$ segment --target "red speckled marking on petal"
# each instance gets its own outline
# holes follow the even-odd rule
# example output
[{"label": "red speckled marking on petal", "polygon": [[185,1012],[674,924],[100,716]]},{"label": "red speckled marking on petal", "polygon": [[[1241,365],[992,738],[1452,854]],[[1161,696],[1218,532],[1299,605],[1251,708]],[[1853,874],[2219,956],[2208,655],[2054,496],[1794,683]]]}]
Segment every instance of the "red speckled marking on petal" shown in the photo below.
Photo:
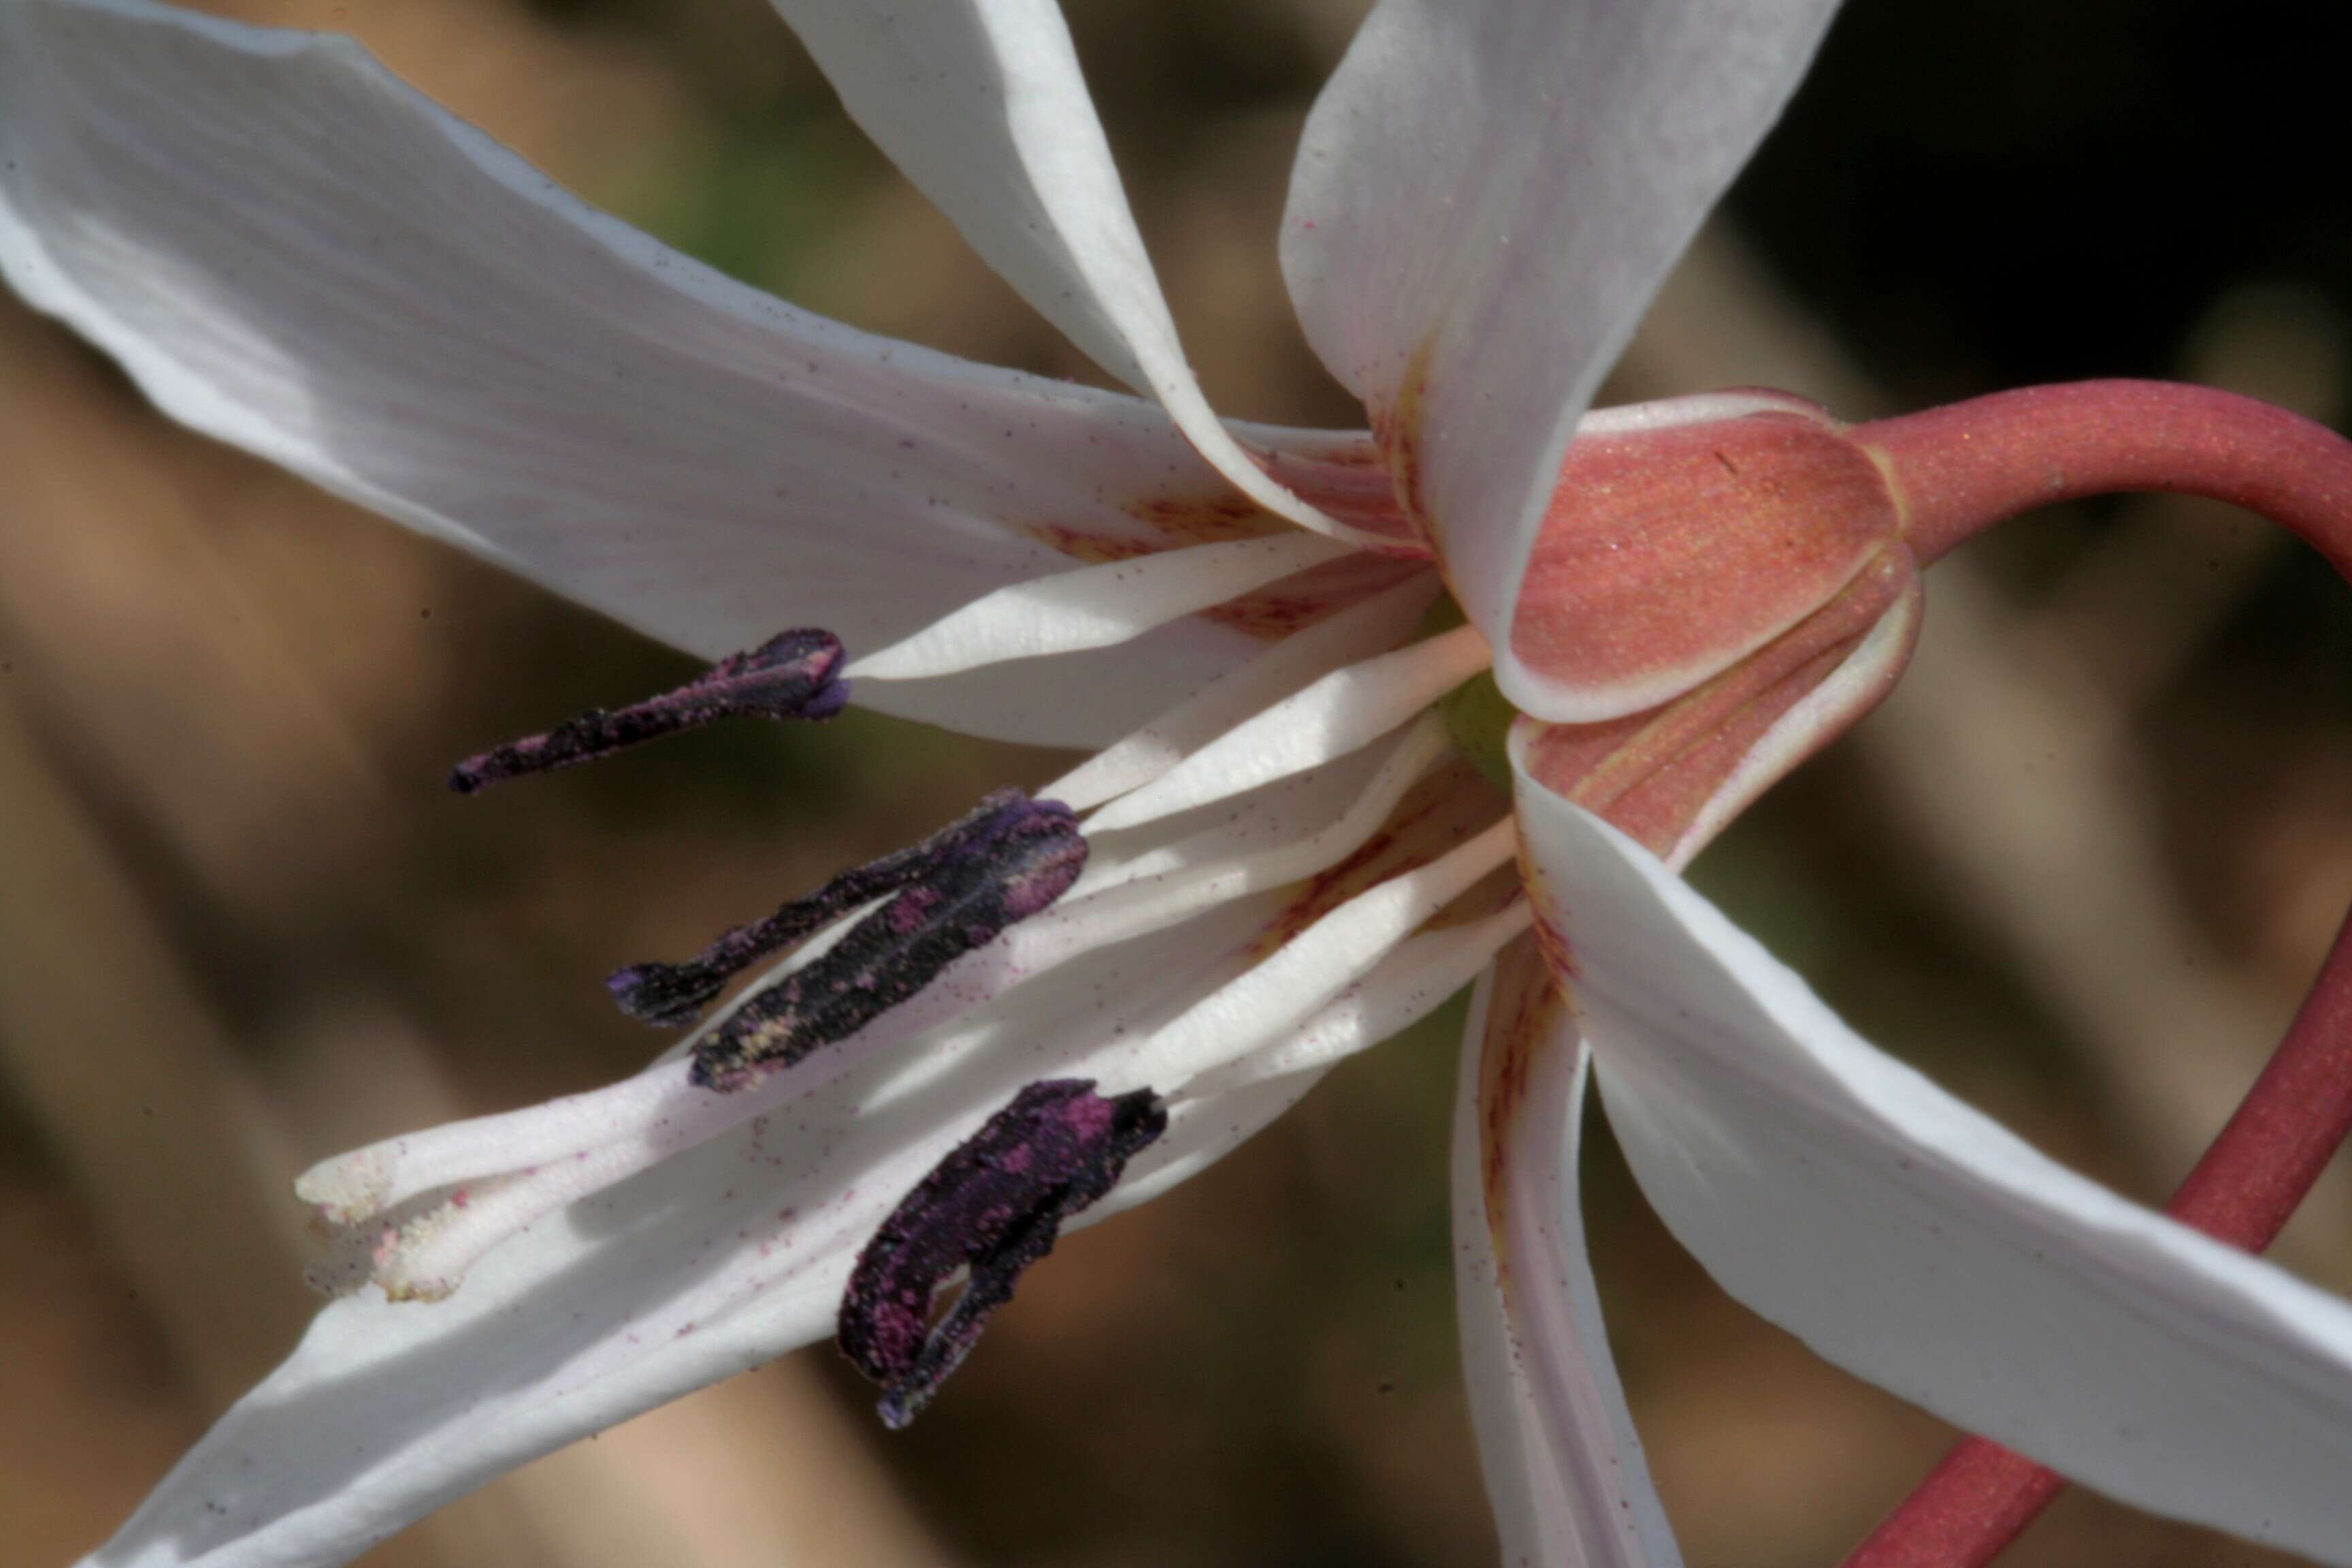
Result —
[{"label": "red speckled marking on petal", "polygon": [[1499,1278],[1507,1296],[1511,1288],[1512,1258],[1508,1239],[1508,1175],[1514,1142],[1528,1104],[1528,1094],[1540,1053],[1559,1049],[1560,1022],[1569,1004],[1561,988],[1568,969],[1552,956],[1558,932],[1547,942],[1540,916],[1536,946],[1542,953],[1540,962],[1525,943],[1514,945],[1499,959],[1480,1057],[1478,1099],[1485,1206]]},{"label": "red speckled marking on petal", "polygon": [[1507,800],[1472,764],[1456,760],[1411,789],[1375,834],[1342,862],[1302,881],[1292,897],[1257,934],[1247,950],[1253,960],[1268,955],[1341,904],[1381,883],[1431,862],[1493,823]]}]

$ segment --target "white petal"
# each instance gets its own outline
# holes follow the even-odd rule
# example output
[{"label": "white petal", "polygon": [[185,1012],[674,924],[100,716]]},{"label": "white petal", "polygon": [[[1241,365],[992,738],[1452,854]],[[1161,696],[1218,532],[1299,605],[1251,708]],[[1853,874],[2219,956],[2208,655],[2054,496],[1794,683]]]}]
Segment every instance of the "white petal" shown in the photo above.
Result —
[{"label": "white petal", "polygon": [[1212,412],[1191,371],[1127,202],[1056,0],[773,0],[825,71],[853,117],[1012,286],[1113,375],[1154,394],[1210,463],[1262,506],[1318,531],[1355,536],[1267,477]]},{"label": "white petal", "polygon": [[1409,635],[1441,589],[1434,573],[1423,573],[1278,641],[1255,659],[1223,675],[1184,702],[1103,751],[1036,795],[1083,811],[1151,782],[1212,739],[1336,669],[1394,647]]},{"label": "white petal", "polygon": [[1287,531],[1265,537],[1195,546],[1103,563],[1002,588],[886,648],[855,660],[844,673],[850,679],[903,680],[933,678],[1013,659],[1105,647],[1125,643],[1180,617],[1205,610],[1322,563],[1354,553],[1352,546],[1312,532]]},{"label": "white petal", "polygon": [[1395,651],[1337,670],[1234,728],[1157,779],[1107,805],[1088,822],[1089,831],[1130,827],[1262,786],[1349,753],[1391,731],[1487,666],[1486,647],[1474,627],[1462,626]]},{"label": "white petal", "polygon": [[1562,721],[1508,655],[1508,629],[1517,584],[1575,423],[1672,263],[1789,97],[1835,8],[1826,0],[1381,0],[1309,116],[1281,237],[1284,269],[1311,342],[1335,374],[1367,402],[1412,504],[1438,539],[1456,595],[1498,650],[1497,680],[1518,707]]},{"label": "white petal", "polygon": [[2236,1252],[2073,1173],[1853,1035],[1801,983],[1646,852],[1521,776],[1519,806],[1542,920],[1559,940],[1613,1126],[1645,1194],[1679,1238],[1731,1293],[1838,1364],[2124,1501],[2336,1563],[2352,1562],[2352,1308],[2257,1258]]},{"label": "white petal", "polygon": [[1457,1310],[1472,1415],[1506,1563],[1579,1568],[1679,1568],[1681,1559],[1649,1475],[1610,1351],[1580,1216],[1579,1164],[1588,1059],[1568,1012],[1529,942],[1507,950],[1479,981],[1461,1052],[1452,1152]]},{"label": "white petal", "polygon": [[[0,6],[0,269],[17,291],[110,352],[166,412],[346,496],[501,563],[666,640],[715,658],[797,624],[831,626],[858,653],[883,647],[990,590],[1116,554],[1196,541],[1184,520],[1230,518],[1235,497],[1150,404],[989,369],[853,331],[737,285],[571,198],[536,172],[390,77],[349,39],[247,27],[131,0],[13,0]],[[1185,622],[1089,660],[1087,679],[1044,689],[1025,672],[990,671],[872,694],[888,709],[1007,738],[1090,744],[1111,740],[1264,646],[1225,627]]]},{"label": "white petal", "polygon": [[[1029,1080],[1054,1076],[1109,1077],[1151,1030],[1251,964],[1262,924],[1281,918],[1282,900],[1264,898],[1213,918],[1089,956],[1001,1004],[992,1025],[935,1037],[537,1224],[488,1252],[447,1300],[394,1303],[372,1289],[327,1307],[293,1356],[220,1421],[110,1544],[89,1558],[90,1568],[301,1568],[338,1563],[508,1467],[829,1332],[853,1258],[882,1217],[943,1154]],[[1135,1164],[1133,1180],[1081,1221],[1103,1217],[1201,1169],[1296,1100],[1313,1075],[1176,1107],[1170,1131]]]}]

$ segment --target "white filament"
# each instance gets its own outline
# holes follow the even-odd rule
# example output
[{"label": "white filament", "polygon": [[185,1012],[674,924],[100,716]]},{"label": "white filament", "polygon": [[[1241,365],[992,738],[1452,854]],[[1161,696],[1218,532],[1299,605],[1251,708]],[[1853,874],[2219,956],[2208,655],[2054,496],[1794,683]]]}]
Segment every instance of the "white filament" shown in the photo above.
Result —
[{"label": "white filament", "polygon": [[1248,663],[1222,675],[1184,701],[1036,793],[1082,812],[1151,782],[1217,736],[1334,670],[1391,648],[1406,637],[1440,591],[1434,573],[1423,573],[1280,640]]},{"label": "white filament", "polygon": [[1353,752],[1395,729],[1489,665],[1487,646],[1475,628],[1466,626],[1333,672],[1230,731],[1150,784],[1105,805],[1087,824],[1090,831],[1126,828],[1255,788]]},{"label": "white filament", "polygon": [[[1243,796],[1219,823],[1128,851],[1118,839],[1150,835],[1097,835],[1087,868],[1057,908],[1081,908],[1139,883],[1165,887],[1241,875],[1251,891],[1318,872],[1366,840],[1413,784],[1425,777],[1452,750],[1446,726],[1435,714],[1424,714],[1381,752],[1369,753],[1374,764],[1349,801],[1326,825],[1313,827],[1297,819],[1323,814],[1322,801],[1309,797],[1303,811],[1284,811],[1285,801]],[[1300,783],[1320,784],[1327,776],[1345,785],[1363,771],[1359,763],[1325,769]]]},{"label": "white filament", "polygon": [[1518,847],[1515,823],[1507,815],[1475,837],[1423,867],[1380,883],[1331,910],[1237,979],[1204,998],[1145,1041],[1119,1075],[1125,1087],[1152,1087],[1166,1094],[1204,1073],[1251,1055],[1297,1026],[1339,993],[1375,967],[1412,931],[1485,876],[1512,859]]},{"label": "white filament", "polygon": [[1352,545],[1322,534],[1297,530],[1265,536],[1173,550],[1099,564],[1005,586],[954,611],[898,643],[855,661],[843,672],[847,679],[898,680],[940,677],[1003,661],[1114,646],[1318,564],[1356,553]]},{"label": "white filament", "polygon": [[1320,1070],[1385,1040],[1420,1021],[1475,977],[1505,945],[1532,926],[1533,910],[1523,898],[1478,921],[1414,936],[1393,950],[1373,972],[1341,993],[1286,1039],[1241,1060],[1203,1073],[1183,1088],[1185,1099],[1218,1095],[1302,1073]]},{"label": "white filament", "polygon": [[[1110,884],[1086,893],[1083,883],[1055,906],[948,967],[918,994],[845,1038],[745,1089],[723,1094],[693,1085],[688,1045],[627,1080],[527,1110],[472,1120],[376,1144],[317,1166],[298,1182],[299,1193],[341,1223],[355,1223],[414,1198],[446,1191],[445,1201],[387,1234],[375,1249],[374,1279],[397,1296],[446,1295],[485,1251],[535,1220],[821,1088],[891,1046],[1004,995],[1025,981],[1093,950],[1170,927],[1220,905],[1318,873],[1359,849],[1446,752],[1443,722],[1428,715],[1367,769],[1352,765],[1332,780],[1344,787],[1335,802],[1328,786],[1303,803],[1283,796],[1235,816],[1271,820],[1275,833],[1237,831],[1232,819],[1135,856]],[[758,992],[740,996],[692,1038],[706,1037]],[[798,952],[771,972],[772,982],[809,962]]]}]

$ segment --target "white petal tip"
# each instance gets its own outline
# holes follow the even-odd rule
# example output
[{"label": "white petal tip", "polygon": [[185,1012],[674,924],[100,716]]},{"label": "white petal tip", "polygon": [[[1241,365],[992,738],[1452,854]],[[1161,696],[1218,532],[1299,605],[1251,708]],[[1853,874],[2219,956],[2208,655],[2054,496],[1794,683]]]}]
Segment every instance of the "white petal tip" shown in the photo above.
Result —
[{"label": "white petal tip", "polygon": [[316,1207],[326,1220],[341,1225],[354,1224],[380,1211],[386,1204],[392,1189],[395,1160],[390,1150],[375,1145],[326,1161],[310,1168],[297,1178],[293,1186],[299,1200]]},{"label": "white petal tip", "polygon": [[412,1279],[388,1275],[379,1277],[377,1282],[383,1289],[388,1301],[432,1303],[446,1300],[456,1290],[457,1280],[445,1279]]}]

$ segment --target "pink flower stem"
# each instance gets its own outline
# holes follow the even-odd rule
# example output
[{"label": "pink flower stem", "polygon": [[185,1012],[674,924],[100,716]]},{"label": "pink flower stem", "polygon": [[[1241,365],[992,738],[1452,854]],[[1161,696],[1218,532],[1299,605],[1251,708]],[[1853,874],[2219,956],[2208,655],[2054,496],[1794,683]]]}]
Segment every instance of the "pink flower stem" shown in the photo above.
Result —
[{"label": "pink flower stem", "polygon": [[[2206,389],[2148,383],[2105,382],[2029,389],[1858,427],[1852,433],[1885,462],[1905,508],[1917,557],[1928,561],[1990,523],[2046,502],[2119,490],[2174,490],[2231,501],[2292,528],[2352,580],[2352,445],[2323,427],[2261,403]],[[2237,1110],[2167,1207],[2171,1215],[2227,1243],[2257,1252],[2273,1241],[2352,1128],[2352,919],[2348,919],[2286,1035]],[[1971,1436],[1955,1446],[1916,1489],[1845,1560],[1844,1568],[1978,1568],[1998,1556],[2065,1487],[2063,1477],[1995,1444]]]},{"label": "pink flower stem", "polygon": [[1915,555],[1923,565],[1983,529],[2033,508],[2096,494],[2147,490],[2194,494],[2234,503],[2290,528],[2352,576],[2352,444],[2326,427],[2257,400],[2200,387],[2156,382],[2103,381],[2027,388],[1853,427],[1848,436],[1879,459],[1893,483]]}]

